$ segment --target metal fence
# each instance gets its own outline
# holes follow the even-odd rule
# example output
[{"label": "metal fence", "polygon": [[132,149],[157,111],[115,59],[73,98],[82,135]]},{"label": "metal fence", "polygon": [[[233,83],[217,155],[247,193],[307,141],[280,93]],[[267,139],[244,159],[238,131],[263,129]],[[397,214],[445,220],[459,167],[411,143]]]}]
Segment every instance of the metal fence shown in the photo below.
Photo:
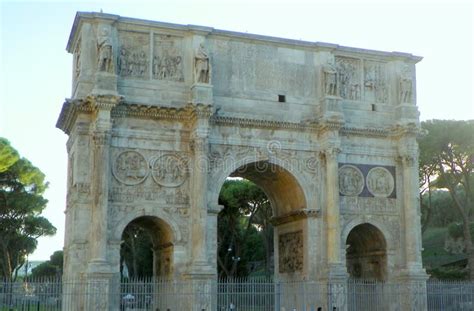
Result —
[{"label": "metal fence", "polygon": [[407,299],[420,299],[429,310],[474,310],[474,282],[450,281],[429,281],[419,289],[409,288],[406,283],[396,283],[360,280],[349,280],[345,283],[332,284],[308,281],[288,282],[274,281],[270,279],[231,279],[215,281],[176,281],[149,279],[132,280],[125,282],[110,282],[106,280],[82,281],[67,281],[55,279],[43,279],[18,282],[0,282],[0,311],[7,310],[53,311],[60,310],[127,310],[180,311],[184,310],[251,311],[285,311],[362,310],[404,310]]}]

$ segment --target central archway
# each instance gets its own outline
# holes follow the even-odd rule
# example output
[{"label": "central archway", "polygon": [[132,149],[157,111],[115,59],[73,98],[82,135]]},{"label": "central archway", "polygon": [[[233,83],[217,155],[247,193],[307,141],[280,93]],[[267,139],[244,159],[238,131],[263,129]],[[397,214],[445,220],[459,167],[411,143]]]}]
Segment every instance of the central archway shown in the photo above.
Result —
[{"label": "central archway", "polygon": [[[303,273],[304,269],[304,240],[305,220],[294,216],[300,211],[307,209],[305,193],[293,173],[279,165],[268,161],[258,161],[244,164],[231,172],[227,177],[239,177],[251,182],[263,190],[270,203],[272,212],[272,222],[274,225],[273,236],[274,256],[274,274],[284,278]],[[221,189],[224,182],[222,182]]]}]

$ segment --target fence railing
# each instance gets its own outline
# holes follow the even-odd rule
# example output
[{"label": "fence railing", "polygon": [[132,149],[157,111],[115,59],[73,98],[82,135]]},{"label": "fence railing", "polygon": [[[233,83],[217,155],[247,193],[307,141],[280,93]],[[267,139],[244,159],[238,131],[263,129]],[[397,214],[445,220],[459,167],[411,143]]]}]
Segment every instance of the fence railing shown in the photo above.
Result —
[{"label": "fence railing", "polygon": [[0,282],[0,311],[7,310],[53,311],[62,310],[131,310],[176,311],[180,310],[257,311],[295,310],[314,311],[333,310],[337,304],[336,310],[403,310],[407,299],[418,299],[425,302],[426,310],[474,310],[474,282],[450,281],[426,281],[426,287],[415,289],[407,289],[407,285],[403,283],[356,280],[350,280],[343,284],[332,284],[311,281],[283,282],[266,279],[236,279],[213,281],[176,281],[149,279],[129,280],[125,282],[110,282],[105,280],[79,281],[53,279],[31,280],[20,282]]}]

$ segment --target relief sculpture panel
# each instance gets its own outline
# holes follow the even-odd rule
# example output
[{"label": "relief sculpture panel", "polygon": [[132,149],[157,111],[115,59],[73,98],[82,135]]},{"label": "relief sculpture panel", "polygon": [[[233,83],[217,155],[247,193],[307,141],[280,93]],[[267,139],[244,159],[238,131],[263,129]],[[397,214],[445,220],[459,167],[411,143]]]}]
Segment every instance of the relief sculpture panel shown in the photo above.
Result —
[{"label": "relief sculpture panel", "polygon": [[367,187],[371,194],[375,197],[388,197],[393,192],[394,188],[394,179],[390,172],[386,169],[382,167],[374,167],[368,172],[367,177]]},{"label": "relief sculpture panel", "polygon": [[148,78],[149,50],[149,36],[146,34],[131,33],[123,32],[120,34],[121,44],[118,60],[118,74],[123,77],[144,78],[144,79]]},{"label": "relief sculpture panel", "polygon": [[152,176],[155,182],[162,186],[169,187],[177,187],[183,184],[186,179],[188,174],[187,170],[187,166],[184,160],[176,155],[172,154],[166,154],[157,158],[152,164]]},{"label": "relief sculpture panel", "polygon": [[180,38],[167,35],[161,35],[155,34],[153,58],[153,79],[182,82],[184,81],[183,68],[182,46]]},{"label": "relief sculpture panel", "polygon": [[361,98],[360,66],[360,61],[357,59],[345,57],[336,57],[336,65],[338,73],[339,83],[339,88],[340,96],[345,99],[354,100],[360,100]]},{"label": "relief sculpture panel", "polygon": [[364,61],[364,92],[365,100],[372,102],[382,103],[386,103],[388,101],[387,78],[386,68],[385,63],[378,62],[372,61]]},{"label": "relief sculpture panel", "polygon": [[364,186],[364,177],[361,171],[357,167],[350,165],[343,165],[339,170],[339,185],[340,193],[347,196],[356,196],[360,194],[363,190]]},{"label": "relief sculpture panel", "polygon": [[188,165],[186,158],[183,154],[145,150],[133,150],[113,149],[112,154],[112,173],[114,178],[109,189],[109,199],[114,202],[132,203],[138,201],[146,202],[153,201],[160,204],[175,205],[189,205],[188,184]]},{"label": "relief sculpture panel", "polygon": [[148,176],[149,170],[148,164],[144,156],[140,153],[136,151],[128,150],[120,153],[116,159],[112,169],[113,174],[116,179],[122,183],[126,185],[137,185],[143,182],[146,178]]},{"label": "relief sculpture panel", "polygon": [[295,272],[303,270],[303,231],[297,231],[279,235],[279,245],[278,243],[279,251],[279,273],[288,273]]}]

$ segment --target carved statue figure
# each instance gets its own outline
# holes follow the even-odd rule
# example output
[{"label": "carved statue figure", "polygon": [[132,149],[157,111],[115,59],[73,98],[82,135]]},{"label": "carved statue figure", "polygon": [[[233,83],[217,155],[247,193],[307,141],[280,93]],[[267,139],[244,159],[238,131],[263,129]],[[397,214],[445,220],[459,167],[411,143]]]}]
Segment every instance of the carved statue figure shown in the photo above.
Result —
[{"label": "carved statue figure", "polygon": [[113,57],[113,53],[112,42],[107,28],[103,28],[99,36],[97,41],[98,51],[98,71],[111,72],[113,71],[113,63],[112,59]]},{"label": "carved statue figure", "polygon": [[195,55],[195,82],[198,83],[209,83],[210,81],[210,72],[209,57],[202,44],[201,43]]},{"label": "carved statue figure", "polygon": [[409,69],[405,68],[402,73],[400,77],[400,101],[403,103],[411,103],[412,91],[412,80],[409,73]]},{"label": "carved statue figure", "polygon": [[325,88],[325,95],[338,96],[337,83],[337,71],[333,64],[329,63],[323,67],[324,76]]}]

